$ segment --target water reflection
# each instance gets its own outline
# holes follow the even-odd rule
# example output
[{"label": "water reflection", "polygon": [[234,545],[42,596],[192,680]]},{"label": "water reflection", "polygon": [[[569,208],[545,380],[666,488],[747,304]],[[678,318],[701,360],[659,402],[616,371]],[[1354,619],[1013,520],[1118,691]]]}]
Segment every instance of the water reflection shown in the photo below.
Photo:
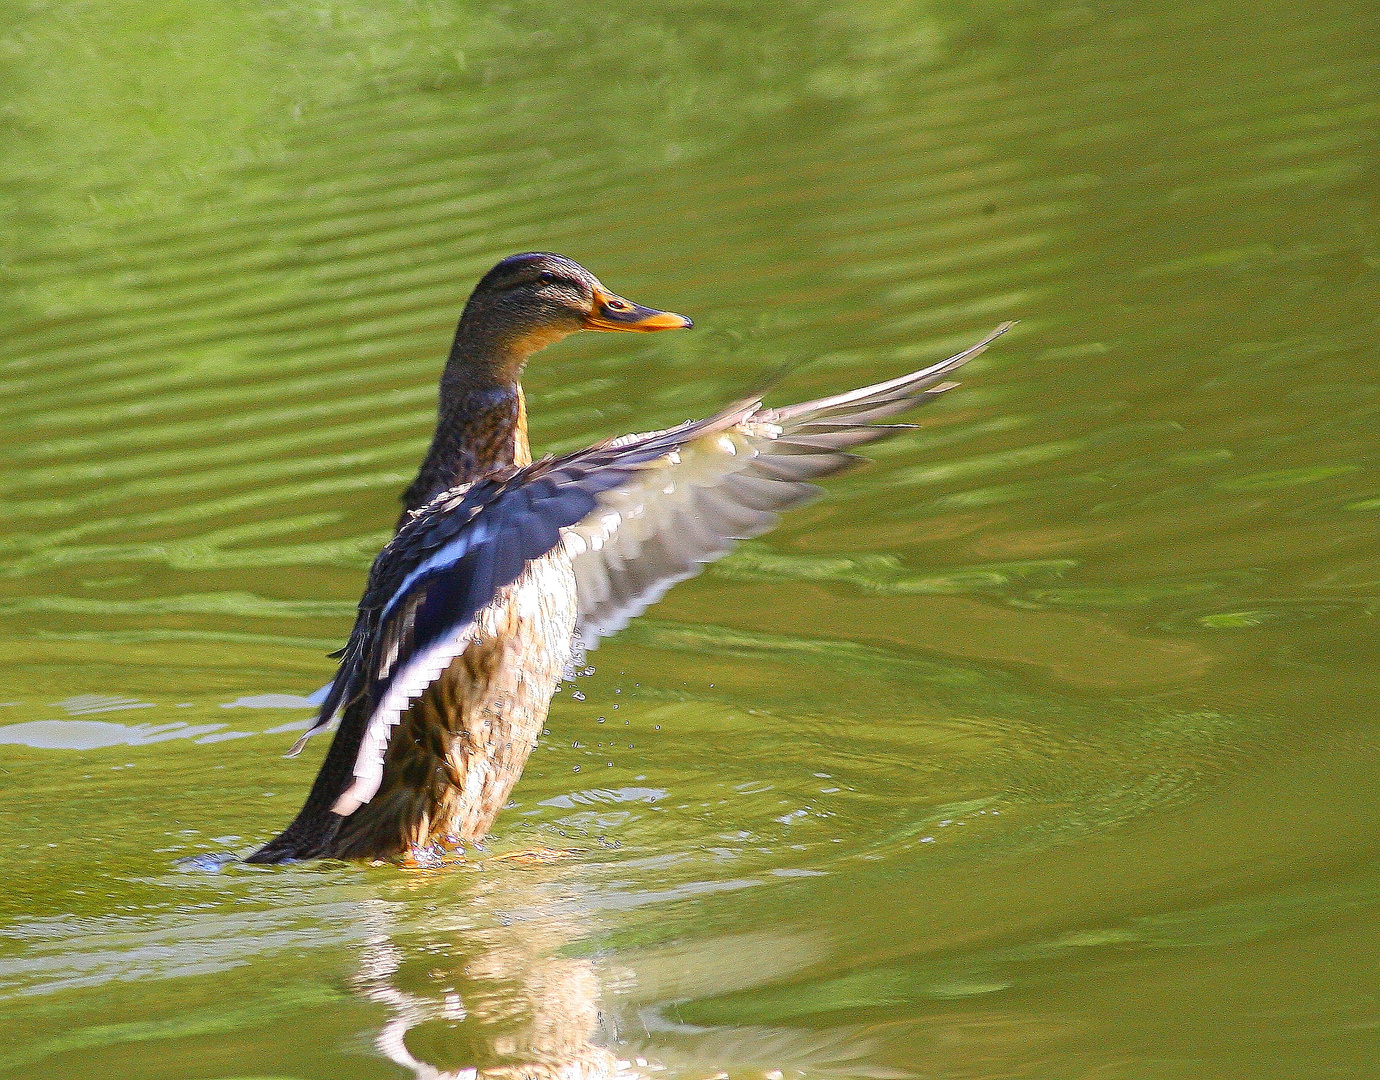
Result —
[{"label": "water reflection", "polygon": [[785,930],[731,935],[673,944],[624,949],[602,957],[582,955],[599,920],[590,904],[599,890],[579,882],[580,870],[566,861],[517,869],[517,860],[501,859],[464,871],[464,886],[423,873],[382,899],[365,902],[360,916],[367,929],[352,985],[359,995],[386,1006],[389,1014],[373,1041],[377,1051],[421,1080],[646,1080],[659,1076],[693,1078],[734,1077],[849,1077],[887,1080],[915,1075],[883,1063],[885,1026],[872,1030],[854,1025],[799,1030],[737,1022],[696,1024],[678,1018],[684,1002],[752,991],[792,977],[825,957],[824,943]]},{"label": "water reflection", "polygon": [[[402,939],[390,922],[393,916],[387,904],[366,905],[364,918],[371,932],[361,949],[361,964],[353,983],[357,992],[388,1007],[390,1016],[373,1042],[378,1051],[422,1080],[517,1080],[608,1080],[635,1076],[609,1052],[591,1041],[599,1035],[599,985],[590,960],[561,958],[558,949],[580,935],[566,917],[534,910],[542,901],[540,886],[525,888],[510,875],[490,874],[478,878],[472,902],[495,901],[514,913],[489,926],[447,929],[444,916],[429,928],[424,941]],[[488,881],[501,876],[508,879],[495,890]]]}]

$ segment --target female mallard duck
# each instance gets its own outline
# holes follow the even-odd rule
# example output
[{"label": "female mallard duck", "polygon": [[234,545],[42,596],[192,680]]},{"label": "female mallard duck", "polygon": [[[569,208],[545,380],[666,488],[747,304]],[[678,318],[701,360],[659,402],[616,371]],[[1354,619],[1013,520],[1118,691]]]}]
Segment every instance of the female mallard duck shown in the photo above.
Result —
[{"label": "female mallard duck", "polygon": [[759,535],[773,526],[779,513],[816,493],[811,481],[860,461],[846,450],[899,430],[877,422],[931,399],[954,385],[939,381],[1007,330],[1007,323],[970,348],[929,368],[836,396],[773,410],[751,397],[707,419],[600,443],[586,450],[531,462],[520,376],[531,354],[579,330],[653,331],[691,327],[689,318],[640,306],[612,294],[581,265],[555,254],[531,253],[507,257],[482,278],[464,309],[441,381],[438,429],[417,477],[407,490],[397,533],[373,563],[355,625],[310,735],[340,717],[339,730],[300,813],[284,832],[248,859],[262,863],[319,857],[423,857],[440,845],[479,840],[487,833],[534,746],[576,642],[589,649],[661,598],[669,587],[726,553],[734,540]]}]

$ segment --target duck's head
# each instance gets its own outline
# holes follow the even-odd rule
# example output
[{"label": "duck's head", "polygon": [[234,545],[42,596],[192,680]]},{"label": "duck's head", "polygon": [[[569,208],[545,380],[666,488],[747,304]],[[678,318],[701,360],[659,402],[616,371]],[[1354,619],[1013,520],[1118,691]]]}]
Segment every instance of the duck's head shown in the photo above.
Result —
[{"label": "duck's head", "polygon": [[591,272],[572,260],[552,253],[523,253],[503,259],[479,281],[466,306],[457,332],[456,349],[474,355],[477,350],[521,364],[530,354],[580,330],[647,332],[692,327],[690,318],[637,305],[607,290]]}]

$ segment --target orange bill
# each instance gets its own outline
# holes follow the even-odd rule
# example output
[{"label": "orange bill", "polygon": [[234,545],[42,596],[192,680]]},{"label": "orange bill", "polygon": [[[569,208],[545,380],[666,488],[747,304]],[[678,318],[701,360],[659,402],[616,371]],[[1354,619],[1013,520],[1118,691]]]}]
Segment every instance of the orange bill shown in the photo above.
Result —
[{"label": "orange bill", "polygon": [[584,329],[611,331],[630,331],[647,332],[672,329],[687,329],[693,326],[692,320],[681,315],[640,306],[599,287],[594,290],[594,308],[584,319]]}]

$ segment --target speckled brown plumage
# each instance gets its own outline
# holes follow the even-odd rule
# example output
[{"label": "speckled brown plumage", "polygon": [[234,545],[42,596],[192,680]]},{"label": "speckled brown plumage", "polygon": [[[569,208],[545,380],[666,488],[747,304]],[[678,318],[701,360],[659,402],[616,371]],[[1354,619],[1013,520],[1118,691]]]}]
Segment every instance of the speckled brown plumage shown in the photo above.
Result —
[{"label": "speckled brown plumage", "polygon": [[452,395],[443,384],[436,434],[418,475],[403,495],[404,509],[398,523],[400,529],[408,514],[420,508],[439,492],[462,486],[510,467],[521,467],[531,463],[524,396],[520,387],[478,392],[462,386]]}]

